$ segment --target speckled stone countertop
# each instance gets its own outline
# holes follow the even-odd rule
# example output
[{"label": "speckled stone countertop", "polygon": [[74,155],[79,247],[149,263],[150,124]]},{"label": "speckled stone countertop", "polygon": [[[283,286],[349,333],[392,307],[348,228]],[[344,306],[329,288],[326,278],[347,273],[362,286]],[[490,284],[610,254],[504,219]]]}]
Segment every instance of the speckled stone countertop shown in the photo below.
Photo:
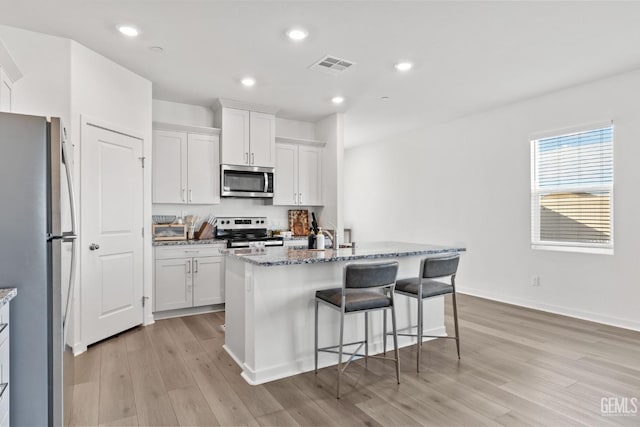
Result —
[{"label": "speckled stone countertop", "polygon": [[[226,240],[220,239],[207,239],[205,240],[182,240],[160,241],[153,241],[153,246],[175,246],[196,245],[215,244],[226,245]],[[284,241],[287,242],[300,242],[300,245],[307,245],[307,237],[294,237],[290,238],[285,238]]]},{"label": "speckled stone countertop", "polygon": [[2,307],[13,299],[17,294],[17,288],[0,288],[0,307]]},{"label": "speckled stone countertop", "polygon": [[182,240],[160,241],[153,241],[153,247],[160,246],[177,246],[198,245],[217,244],[226,246],[226,240],[214,239],[207,239],[203,240]]},{"label": "speckled stone countertop", "polygon": [[438,254],[458,252],[464,252],[467,248],[452,246],[442,246],[397,242],[372,242],[368,243],[359,243],[355,249],[338,249],[312,250],[282,247],[237,249],[226,251],[227,255],[260,266],[273,266],[343,261],[364,260],[369,260],[383,258],[392,258],[408,256]]}]

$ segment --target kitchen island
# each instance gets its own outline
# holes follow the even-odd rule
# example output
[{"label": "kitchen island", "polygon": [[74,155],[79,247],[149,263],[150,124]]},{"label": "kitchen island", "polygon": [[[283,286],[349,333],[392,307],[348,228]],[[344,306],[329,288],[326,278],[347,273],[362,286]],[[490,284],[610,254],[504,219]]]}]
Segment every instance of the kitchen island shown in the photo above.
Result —
[{"label": "kitchen island", "polygon": [[[357,248],[317,250],[282,248],[247,248],[228,251],[226,260],[225,321],[225,349],[243,370],[242,375],[249,384],[259,384],[304,372],[314,370],[314,299],[316,290],[342,286],[344,264],[352,262],[370,262],[394,259],[399,261],[398,279],[417,275],[421,257],[466,251],[461,247],[450,247],[394,242],[361,243]],[[425,302],[424,335],[445,335],[443,298],[433,298]],[[335,311],[321,305],[319,313],[319,347],[338,343],[339,314]],[[399,296],[395,299],[399,332],[416,332],[409,327],[417,323],[417,311],[415,301]],[[374,312],[369,315],[370,354],[382,353],[382,312]],[[345,325],[345,343],[362,339],[364,334],[364,314],[348,315]],[[319,367],[337,364],[337,355],[320,353]],[[416,340],[409,337],[399,337],[400,347],[415,344]],[[386,344],[392,349],[392,339]]]}]

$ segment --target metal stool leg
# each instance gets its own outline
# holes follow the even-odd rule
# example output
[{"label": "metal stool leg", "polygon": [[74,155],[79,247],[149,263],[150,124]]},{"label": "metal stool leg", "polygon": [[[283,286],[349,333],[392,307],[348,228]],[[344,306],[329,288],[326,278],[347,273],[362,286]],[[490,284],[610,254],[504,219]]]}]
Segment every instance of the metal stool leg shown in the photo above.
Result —
[{"label": "metal stool leg", "polygon": [[460,341],[458,325],[457,304],[456,299],[456,295],[455,290],[452,294],[453,310],[454,316],[455,338],[457,349],[458,360],[459,358],[460,360]]},{"label": "metal stool leg", "polygon": [[315,338],[314,342],[315,358],[315,374],[317,374],[318,370],[318,313],[319,303],[317,299],[316,298],[315,305],[315,333],[314,338]]},{"label": "metal stool leg", "polygon": [[400,384],[400,378],[399,355],[398,338],[397,331],[397,327],[395,309],[395,303],[394,299],[393,292],[391,297],[392,301],[391,313],[392,317],[393,335],[394,341],[395,357],[396,367],[397,383]]},{"label": "metal stool leg", "polygon": [[340,319],[340,329],[339,338],[340,340],[339,345],[339,349],[338,356],[339,354],[338,367],[338,371],[337,392],[337,398],[340,399],[340,386],[342,374],[343,372],[342,367],[343,345],[344,320],[344,312],[342,312]]},{"label": "metal stool leg", "polygon": [[387,341],[387,310],[383,310],[383,355],[386,355]]},{"label": "metal stool leg", "polygon": [[417,342],[416,346],[417,356],[417,372],[421,371],[420,370],[421,357],[423,336],[423,303],[422,298],[417,298],[418,305],[417,318],[418,316],[417,329]]}]

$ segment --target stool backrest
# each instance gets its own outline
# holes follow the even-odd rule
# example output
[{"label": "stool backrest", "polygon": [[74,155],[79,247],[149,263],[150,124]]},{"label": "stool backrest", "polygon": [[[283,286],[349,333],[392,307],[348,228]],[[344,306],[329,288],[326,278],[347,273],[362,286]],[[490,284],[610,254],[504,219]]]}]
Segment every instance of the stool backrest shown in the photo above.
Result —
[{"label": "stool backrest", "polygon": [[459,253],[451,256],[430,258],[425,258],[422,262],[422,278],[430,279],[455,275],[456,274],[460,258]]},{"label": "stool backrest", "polygon": [[366,288],[387,286],[395,284],[399,265],[398,261],[384,261],[386,262],[351,264],[346,264],[344,272],[344,288]]}]

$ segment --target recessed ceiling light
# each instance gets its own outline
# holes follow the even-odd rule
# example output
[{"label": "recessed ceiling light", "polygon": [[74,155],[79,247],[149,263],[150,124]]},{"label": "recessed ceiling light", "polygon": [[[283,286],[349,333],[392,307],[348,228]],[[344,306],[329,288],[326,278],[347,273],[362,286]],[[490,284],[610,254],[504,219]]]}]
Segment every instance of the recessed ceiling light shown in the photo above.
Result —
[{"label": "recessed ceiling light", "polygon": [[131,26],[118,26],[118,29],[120,33],[129,37],[134,37],[138,36],[139,32],[137,29]]},{"label": "recessed ceiling light", "polygon": [[287,30],[287,35],[291,40],[298,41],[304,40],[308,36],[308,32],[304,29],[300,28],[294,28],[288,31]]},{"label": "recessed ceiling light", "polygon": [[399,71],[406,71],[410,70],[413,66],[414,65],[410,62],[400,62],[395,64],[395,68]]},{"label": "recessed ceiling light", "polygon": [[246,77],[241,80],[241,82],[242,84],[247,87],[251,87],[255,85],[256,82],[254,78],[250,77]]},{"label": "recessed ceiling light", "polygon": [[335,104],[340,104],[344,102],[344,97],[340,96],[336,96],[331,99],[331,101]]},{"label": "recessed ceiling light", "polygon": [[152,46],[148,49],[155,53],[163,53],[164,49],[160,46]]}]

